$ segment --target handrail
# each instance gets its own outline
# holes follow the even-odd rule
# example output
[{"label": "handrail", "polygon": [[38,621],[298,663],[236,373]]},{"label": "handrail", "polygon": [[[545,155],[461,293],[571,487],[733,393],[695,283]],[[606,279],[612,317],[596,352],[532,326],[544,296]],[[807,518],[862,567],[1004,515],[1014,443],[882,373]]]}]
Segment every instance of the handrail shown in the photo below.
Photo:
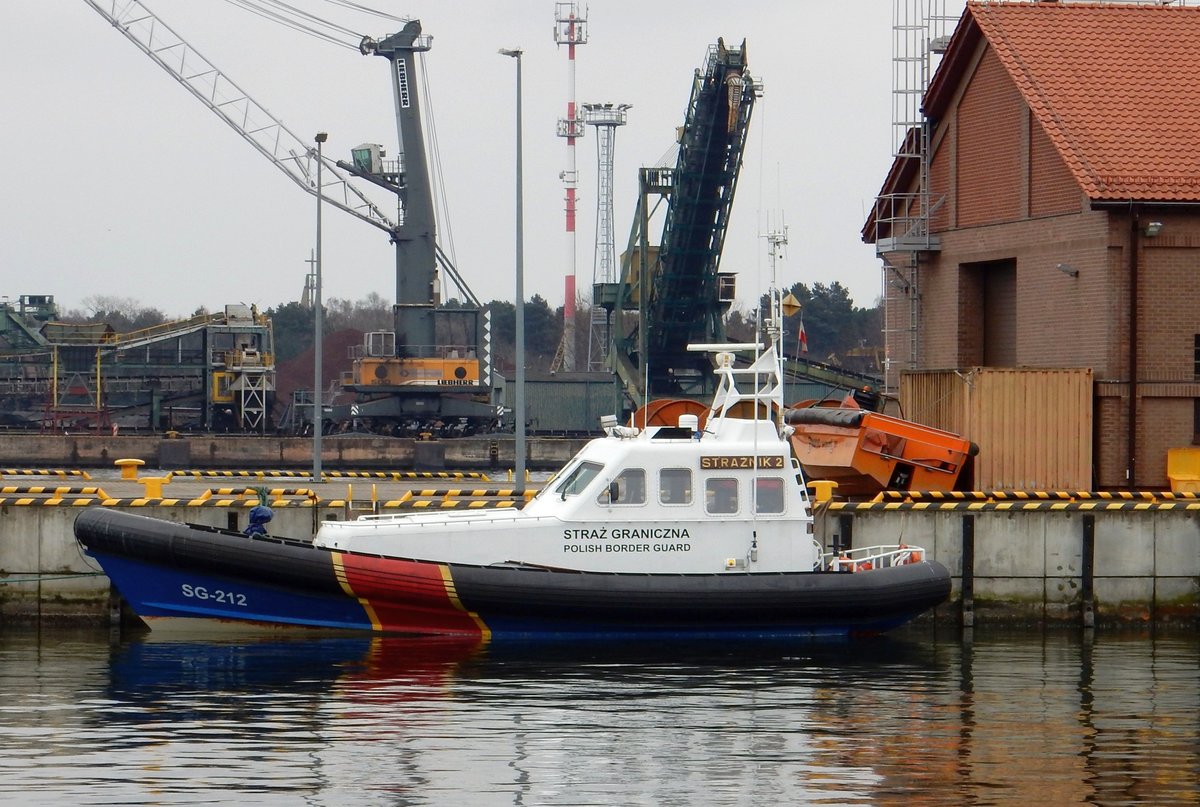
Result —
[{"label": "handrail", "polygon": [[843,550],[837,553],[823,553],[822,558],[823,563],[831,572],[864,572],[876,569],[900,566],[924,561],[926,554],[925,548],[913,545],[900,544],[896,545],[881,545]]}]

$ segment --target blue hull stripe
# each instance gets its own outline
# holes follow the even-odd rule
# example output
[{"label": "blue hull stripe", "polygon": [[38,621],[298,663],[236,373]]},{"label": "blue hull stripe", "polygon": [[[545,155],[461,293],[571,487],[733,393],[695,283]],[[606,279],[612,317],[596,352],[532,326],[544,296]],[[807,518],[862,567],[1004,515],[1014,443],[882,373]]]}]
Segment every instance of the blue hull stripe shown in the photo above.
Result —
[{"label": "blue hull stripe", "polygon": [[362,605],[356,600],[347,596],[292,591],[272,586],[255,584],[244,579],[231,579],[154,564],[146,564],[130,558],[101,552],[93,552],[109,577],[137,614],[147,617],[200,617],[310,626],[337,629],[372,630],[372,623]]}]

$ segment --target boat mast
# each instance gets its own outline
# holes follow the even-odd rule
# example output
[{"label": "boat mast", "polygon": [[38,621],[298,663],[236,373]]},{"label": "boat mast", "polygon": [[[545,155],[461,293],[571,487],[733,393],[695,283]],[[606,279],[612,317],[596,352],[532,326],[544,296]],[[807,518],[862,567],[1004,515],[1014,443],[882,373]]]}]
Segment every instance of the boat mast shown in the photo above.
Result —
[{"label": "boat mast", "polygon": [[764,316],[762,325],[768,345],[774,349],[776,366],[776,383],[775,418],[777,427],[782,428],[783,422],[783,388],[784,380],[783,365],[784,361],[783,342],[783,298],[777,275],[777,262],[783,254],[783,248],[788,244],[788,229],[785,224],[781,229],[769,231],[765,237],[768,243],[770,279],[767,296],[769,309]]}]

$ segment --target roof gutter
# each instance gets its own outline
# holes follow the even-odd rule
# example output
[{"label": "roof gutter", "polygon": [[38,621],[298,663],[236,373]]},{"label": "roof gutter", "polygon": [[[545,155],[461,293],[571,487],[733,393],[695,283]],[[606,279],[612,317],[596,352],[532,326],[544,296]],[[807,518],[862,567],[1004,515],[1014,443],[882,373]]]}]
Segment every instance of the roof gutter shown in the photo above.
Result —
[{"label": "roof gutter", "polygon": [[1200,207],[1200,200],[1192,201],[1167,201],[1139,200],[1135,202],[1129,199],[1122,200],[1090,200],[1090,209],[1099,210],[1128,209],[1135,212],[1143,208],[1179,208],[1183,209]]}]

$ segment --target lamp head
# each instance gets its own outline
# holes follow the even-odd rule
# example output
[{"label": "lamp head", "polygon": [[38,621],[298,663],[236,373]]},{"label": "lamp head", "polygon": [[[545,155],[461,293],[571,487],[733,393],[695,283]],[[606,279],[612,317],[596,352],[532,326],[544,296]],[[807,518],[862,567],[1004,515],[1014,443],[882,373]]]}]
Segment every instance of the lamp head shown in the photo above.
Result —
[{"label": "lamp head", "polygon": [[1059,263],[1055,265],[1058,270],[1071,277],[1079,277],[1079,270],[1067,263]]}]

